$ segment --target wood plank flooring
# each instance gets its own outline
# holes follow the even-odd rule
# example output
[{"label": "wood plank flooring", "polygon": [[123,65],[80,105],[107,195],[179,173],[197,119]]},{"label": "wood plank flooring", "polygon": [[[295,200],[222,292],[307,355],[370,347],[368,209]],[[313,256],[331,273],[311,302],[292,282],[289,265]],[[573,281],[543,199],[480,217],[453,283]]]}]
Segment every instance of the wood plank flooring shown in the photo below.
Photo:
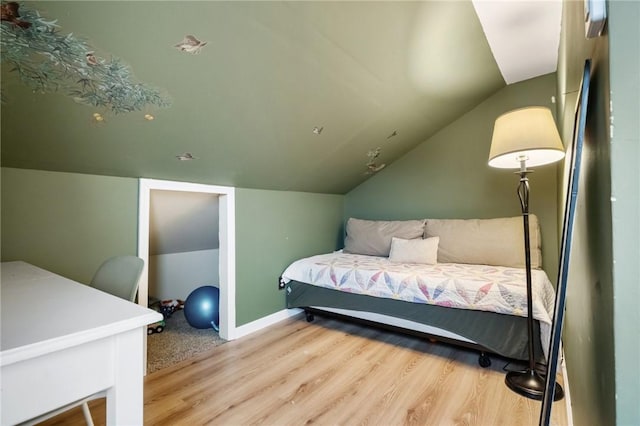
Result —
[{"label": "wood plank flooring", "polygon": [[[485,369],[478,367],[476,352],[377,329],[316,316],[316,322],[309,324],[302,318],[288,320],[240,340],[229,342],[181,363],[148,375],[145,379],[145,425],[299,425],[311,423],[322,425],[538,425],[540,403],[520,396],[509,390],[504,383],[504,360],[493,357],[492,367]],[[48,420],[45,425],[85,425],[80,408]],[[553,404],[552,424],[563,426],[567,424],[564,399]],[[105,400],[98,400],[90,404],[96,426],[105,424]]]}]

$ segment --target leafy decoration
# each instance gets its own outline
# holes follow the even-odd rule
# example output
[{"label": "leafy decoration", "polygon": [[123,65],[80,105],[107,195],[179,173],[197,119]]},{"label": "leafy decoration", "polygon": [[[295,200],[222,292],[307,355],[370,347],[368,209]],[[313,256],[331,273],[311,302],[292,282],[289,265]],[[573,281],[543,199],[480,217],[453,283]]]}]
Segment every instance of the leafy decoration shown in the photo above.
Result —
[{"label": "leafy decoration", "polygon": [[[1,60],[10,64],[23,82],[37,93],[60,92],[72,97],[76,102],[107,109],[115,114],[142,110],[147,104],[167,108],[170,104],[170,100],[156,89],[135,81],[129,68],[117,58],[103,59],[95,56],[92,48],[86,42],[71,34],[61,34],[55,21],[48,21],[41,17],[38,11],[27,8],[21,3],[2,3],[3,13],[0,36]],[[9,5],[19,11],[19,19],[5,19],[5,9]]]}]

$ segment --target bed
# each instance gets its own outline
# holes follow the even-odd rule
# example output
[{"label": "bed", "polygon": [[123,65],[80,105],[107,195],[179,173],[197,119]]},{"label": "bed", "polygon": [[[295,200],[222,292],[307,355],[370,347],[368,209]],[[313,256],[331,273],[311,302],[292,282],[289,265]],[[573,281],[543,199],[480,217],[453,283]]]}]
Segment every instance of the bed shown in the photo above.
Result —
[{"label": "bed", "polygon": [[[301,308],[306,312],[307,320],[313,320],[314,314],[321,313],[420,335],[429,338],[480,350],[479,364],[484,367],[490,365],[489,353],[517,360],[528,360],[526,294],[524,265],[522,219],[517,217],[492,219],[443,219],[411,221],[369,221],[350,218],[346,225],[345,249],[296,260],[287,267],[280,279],[280,287],[284,289],[287,308]],[[534,353],[538,361],[544,362],[548,346],[555,293],[552,285],[542,268],[539,227],[536,216],[531,215],[533,308],[534,320]]]}]

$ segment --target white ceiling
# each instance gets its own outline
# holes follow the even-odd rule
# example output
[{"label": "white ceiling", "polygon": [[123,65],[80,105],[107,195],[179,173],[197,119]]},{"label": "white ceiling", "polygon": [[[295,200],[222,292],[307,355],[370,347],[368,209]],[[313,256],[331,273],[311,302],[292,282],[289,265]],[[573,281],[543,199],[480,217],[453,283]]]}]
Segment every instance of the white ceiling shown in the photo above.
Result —
[{"label": "white ceiling", "polygon": [[562,0],[534,0],[520,1],[473,0],[474,7],[479,18],[495,59],[506,83],[510,84],[514,83],[556,71],[561,27]]}]

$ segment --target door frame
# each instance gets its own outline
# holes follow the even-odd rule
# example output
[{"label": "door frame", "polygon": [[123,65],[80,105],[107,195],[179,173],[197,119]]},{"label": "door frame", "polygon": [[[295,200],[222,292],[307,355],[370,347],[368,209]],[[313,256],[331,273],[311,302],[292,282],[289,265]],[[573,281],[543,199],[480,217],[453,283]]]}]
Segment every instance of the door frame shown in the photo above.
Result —
[{"label": "door frame", "polygon": [[219,195],[219,231],[220,249],[219,253],[220,297],[219,305],[220,325],[219,336],[226,340],[233,340],[236,336],[235,290],[236,286],[235,259],[235,188],[183,182],[139,178],[138,231],[138,256],[144,260],[144,266],[139,285],[138,296],[139,304],[146,307],[148,303],[148,274],[149,252],[150,199],[152,190],[161,190],[194,192],[214,194]]}]

